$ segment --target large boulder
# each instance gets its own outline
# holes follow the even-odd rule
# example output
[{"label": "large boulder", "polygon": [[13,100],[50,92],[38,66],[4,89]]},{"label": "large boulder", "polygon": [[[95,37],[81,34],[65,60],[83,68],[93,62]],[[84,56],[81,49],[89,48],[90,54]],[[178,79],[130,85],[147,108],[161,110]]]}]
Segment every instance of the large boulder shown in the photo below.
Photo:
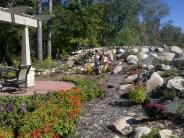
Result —
[{"label": "large boulder", "polygon": [[171,52],[173,52],[177,54],[182,54],[183,52],[184,51],[180,48],[176,46],[172,46],[171,48]]},{"label": "large boulder", "polygon": [[135,134],[134,138],[140,138],[144,135],[146,135],[150,133],[151,131],[151,129],[147,127],[138,127],[134,129]]},{"label": "large boulder", "polygon": [[172,131],[167,129],[162,129],[164,130],[160,130],[159,133],[159,137],[162,138],[177,138],[177,136],[173,135],[173,132]]},{"label": "large boulder", "polygon": [[178,68],[181,69],[184,67],[184,56],[182,56],[178,58],[175,58],[172,62],[173,65]]},{"label": "large boulder", "polygon": [[175,53],[165,52],[164,52],[160,53],[160,55],[158,57],[158,59],[163,60],[172,61],[174,59],[175,55]]},{"label": "large boulder", "polygon": [[122,68],[123,70],[123,65],[118,65],[113,69],[112,74],[116,74],[120,72],[121,72]]},{"label": "large boulder", "polygon": [[148,80],[146,84],[147,90],[149,92],[150,92],[157,88],[162,86],[164,82],[163,78],[156,72],[154,72],[151,76],[149,80]]},{"label": "large boulder", "polygon": [[171,88],[169,89],[173,88],[178,89],[176,90],[183,91],[184,89],[184,79],[181,77],[176,76],[175,78],[169,80],[167,84],[167,88]]},{"label": "large boulder", "polygon": [[137,64],[138,60],[138,57],[135,55],[129,55],[127,58],[127,62],[130,64]]}]

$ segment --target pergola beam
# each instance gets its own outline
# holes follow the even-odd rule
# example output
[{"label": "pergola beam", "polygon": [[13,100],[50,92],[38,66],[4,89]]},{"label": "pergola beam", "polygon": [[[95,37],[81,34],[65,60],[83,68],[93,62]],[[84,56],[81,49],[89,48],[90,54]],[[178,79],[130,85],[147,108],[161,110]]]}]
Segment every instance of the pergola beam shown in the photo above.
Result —
[{"label": "pergola beam", "polygon": [[2,22],[6,22],[19,25],[28,26],[32,27],[37,28],[37,20],[35,19],[33,19],[33,17],[29,15],[24,14],[20,15],[12,13],[5,11],[8,10],[4,8],[0,8],[0,21]]}]

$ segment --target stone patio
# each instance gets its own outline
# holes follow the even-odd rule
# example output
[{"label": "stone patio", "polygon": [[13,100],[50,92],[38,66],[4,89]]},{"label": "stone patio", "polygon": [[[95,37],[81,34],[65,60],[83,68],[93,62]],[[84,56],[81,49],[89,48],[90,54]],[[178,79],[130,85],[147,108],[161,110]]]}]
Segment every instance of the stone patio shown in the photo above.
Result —
[{"label": "stone patio", "polygon": [[69,82],[57,81],[35,81],[35,86],[27,88],[21,92],[18,90],[8,89],[4,89],[3,92],[0,92],[0,96],[29,96],[35,94],[33,93],[40,94],[45,94],[49,92],[62,91],[69,90],[73,88],[74,86],[74,84]]}]

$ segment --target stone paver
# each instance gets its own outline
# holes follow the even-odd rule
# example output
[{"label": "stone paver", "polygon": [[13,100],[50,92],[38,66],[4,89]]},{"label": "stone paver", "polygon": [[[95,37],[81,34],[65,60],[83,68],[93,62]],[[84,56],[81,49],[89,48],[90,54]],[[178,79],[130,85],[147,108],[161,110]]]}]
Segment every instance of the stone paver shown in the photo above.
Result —
[{"label": "stone paver", "polygon": [[45,94],[49,92],[62,91],[69,90],[74,87],[74,84],[69,82],[57,81],[36,81],[35,84],[35,86],[27,88],[25,92],[23,90],[21,94],[20,91],[12,90],[8,92],[8,91],[3,90],[3,92],[0,92],[0,96],[22,96],[26,95],[27,96],[35,94],[33,93],[41,94]]}]

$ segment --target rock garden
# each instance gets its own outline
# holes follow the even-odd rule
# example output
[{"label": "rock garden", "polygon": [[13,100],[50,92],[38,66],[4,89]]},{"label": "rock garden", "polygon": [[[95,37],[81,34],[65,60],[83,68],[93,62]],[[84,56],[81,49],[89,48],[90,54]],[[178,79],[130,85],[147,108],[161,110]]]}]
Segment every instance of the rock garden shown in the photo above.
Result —
[{"label": "rock garden", "polygon": [[[65,61],[54,61],[51,59],[46,59],[36,72],[37,79],[47,79],[67,81],[75,83],[75,88],[65,92],[61,91],[44,95],[35,95],[27,97],[3,97],[1,101],[1,105],[0,109],[1,113],[1,127],[0,129],[2,137],[20,137],[49,138],[66,137],[97,138],[119,138],[123,137],[136,138],[171,138],[175,137],[180,138],[184,137],[184,80],[183,76],[184,58],[183,49],[176,46],[169,47],[165,46],[161,47],[151,46],[139,46],[131,47],[125,46],[121,47],[117,47],[99,48],[95,48],[77,51],[72,53]],[[40,70],[44,66],[45,70]]]},{"label": "rock garden", "polygon": [[184,87],[183,70],[184,63],[183,50],[176,46],[169,47],[165,46],[161,47],[151,46],[138,46],[136,47],[121,47],[99,48],[90,49],[73,52],[72,54],[65,63],[54,69],[51,74],[64,74],[67,76],[64,80],[71,76],[74,74],[82,74],[82,76],[89,76],[98,81],[97,85],[103,93],[103,98],[93,100],[92,102],[84,104],[84,109],[81,114],[79,122],[77,124],[76,134],[82,137],[102,137],[106,138],[115,137],[163,137],[161,138],[170,137],[182,137],[184,130],[184,122],[183,117],[184,103],[183,99],[184,95],[183,91]]}]

